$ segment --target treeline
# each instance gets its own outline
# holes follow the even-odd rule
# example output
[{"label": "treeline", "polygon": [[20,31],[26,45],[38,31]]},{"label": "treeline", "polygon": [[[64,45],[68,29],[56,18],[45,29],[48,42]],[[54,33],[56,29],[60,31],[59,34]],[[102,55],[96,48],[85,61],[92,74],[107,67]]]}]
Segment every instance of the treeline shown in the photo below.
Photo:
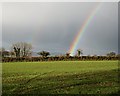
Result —
[{"label": "treeline", "polygon": [[97,60],[95,61],[100,60],[118,60],[118,56],[79,56],[81,57],[73,56],[68,56],[70,57],[62,56],[53,56],[55,57],[52,56],[50,57],[44,57],[46,58],[40,57],[22,57],[18,58],[12,57],[8,57],[2,58],[2,62],[31,62],[46,61],[78,61],[76,60],[80,61],[91,60]]},{"label": "treeline", "polygon": [[12,45],[9,51],[7,50],[4,49],[6,48],[1,48],[0,51],[0,61],[5,62],[20,62],[27,61],[25,62],[41,61],[63,61],[72,60],[70,61],[79,60],[118,60],[119,54],[117,54],[114,52],[110,52],[105,55],[107,56],[96,56],[98,55],[91,56],[87,55],[89,56],[80,56],[83,54],[83,50],[79,49],[75,51],[77,51],[77,54],[75,56],[71,56],[71,53],[68,53],[68,52],[61,56],[51,56],[50,52],[46,51],[41,51],[36,54],[41,55],[38,57],[33,57],[32,54],[32,45],[28,43],[24,42],[17,42],[19,43],[12,44]]}]

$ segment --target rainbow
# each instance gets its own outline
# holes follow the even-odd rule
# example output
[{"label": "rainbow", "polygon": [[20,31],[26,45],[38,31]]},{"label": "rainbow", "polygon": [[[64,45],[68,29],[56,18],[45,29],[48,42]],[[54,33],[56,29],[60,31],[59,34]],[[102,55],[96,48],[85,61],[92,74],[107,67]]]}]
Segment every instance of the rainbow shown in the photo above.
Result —
[{"label": "rainbow", "polygon": [[98,10],[101,4],[97,4],[95,7],[85,20],[81,27],[79,31],[75,36],[73,41],[70,46],[68,53],[72,54],[70,55],[73,56],[74,55],[76,50],[78,46],[78,44],[82,35],[85,31],[92,20],[94,16]]}]

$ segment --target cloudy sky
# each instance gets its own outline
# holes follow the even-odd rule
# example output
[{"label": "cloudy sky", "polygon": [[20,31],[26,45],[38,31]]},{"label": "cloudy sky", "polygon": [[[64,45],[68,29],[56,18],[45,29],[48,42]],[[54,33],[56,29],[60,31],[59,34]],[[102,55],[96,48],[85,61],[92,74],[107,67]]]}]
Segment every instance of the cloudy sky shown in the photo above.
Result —
[{"label": "cloudy sky", "polygon": [[28,2],[30,3],[3,3],[2,8],[2,39],[3,47],[5,47],[8,51],[13,43],[20,42],[27,42],[32,44],[33,46],[33,51],[39,51],[44,50],[52,52],[66,53],[69,49],[73,40],[74,40],[75,36],[79,31],[86,19],[89,15],[96,7],[97,6],[99,6],[99,8],[93,17],[86,29],[82,34],[82,36],[81,36],[77,47],[83,50],[84,55],[95,54],[101,55],[105,54],[110,51],[114,51],[117,52],[118,48],[118,3],[101,3],[103,4],[95,3],[88,3],[78,2],[80,3],[66,2],[56,3],[52,2],[48,3],[49,2],[43,3],[45,2],[37,3],[32,3]]}]

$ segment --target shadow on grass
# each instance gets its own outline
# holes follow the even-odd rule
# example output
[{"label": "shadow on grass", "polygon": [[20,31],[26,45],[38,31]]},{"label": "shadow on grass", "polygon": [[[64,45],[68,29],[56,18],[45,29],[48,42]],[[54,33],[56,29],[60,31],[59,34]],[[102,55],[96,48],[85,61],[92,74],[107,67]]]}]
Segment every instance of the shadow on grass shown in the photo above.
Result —
[{"label": "shadow on grass", "polygon": [[9,95],[13,95],[14,94],[15,96],[18,95],[33,95],[35,96],[45,94],[47,95],[52,94],[100,94],[113,95],[117,95],[119,86],[118,85],[118,70],[113,70],[109,71],[95,72],[80,74],[75,74],[59,75],[52,75],[44,76],[38,75],[23,82],[14,88],[14,90],[9,93],[7,93],[6,88],[2,89],[4,90],[3,95],[5,96]]}]

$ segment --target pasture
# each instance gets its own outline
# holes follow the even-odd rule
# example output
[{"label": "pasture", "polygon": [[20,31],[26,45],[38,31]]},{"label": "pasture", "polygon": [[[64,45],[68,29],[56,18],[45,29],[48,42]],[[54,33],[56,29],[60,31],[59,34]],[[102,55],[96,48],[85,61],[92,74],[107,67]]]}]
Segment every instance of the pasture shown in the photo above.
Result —
[{"label": "pasture", "polygon": [[51,62],[19,62],[3,63],[2,66],[2,88],[3,86],[2,92],[4,96],[9,95],[19,95],[23,94],[30,95],[34,95],[36,96],[42,94],[115,94],[117,93],[119,88],[118,83],[118,61],[55,61]]}]

